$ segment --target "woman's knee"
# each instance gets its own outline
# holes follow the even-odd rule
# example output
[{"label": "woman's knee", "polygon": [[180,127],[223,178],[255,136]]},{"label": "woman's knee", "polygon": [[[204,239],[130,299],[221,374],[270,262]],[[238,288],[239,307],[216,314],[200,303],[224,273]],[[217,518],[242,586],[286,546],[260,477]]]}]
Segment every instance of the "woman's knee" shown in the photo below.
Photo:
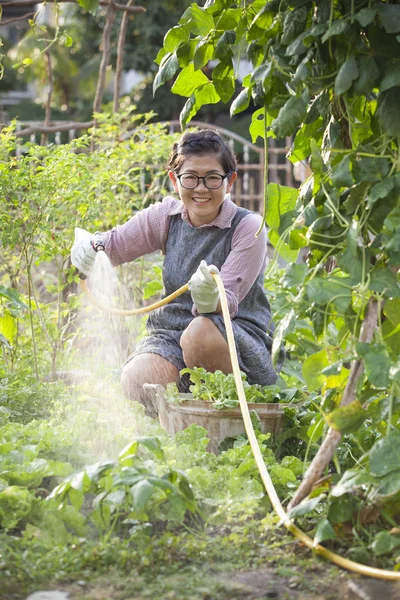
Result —
[{"label": "woman's knee", "polygon": [[196,366],[205,368],[206,370],[213,371],[219,369],[225,372],[231,372],[231,367],[228,344],[222,334],[210,318],[200,316],[193,319],[182,335],[180,343],[182,348],[184,361],[189,368]]},{"label": "woman's knee", "polygon": [[179,371],[174,365],[159,355],[153,354],[143,354],[135,357],[123,366],[121,377],[121,384],[125,395],[130,398],[138,400],[142,393],[144,383],[160,384],[164,386],[179,379]]}]

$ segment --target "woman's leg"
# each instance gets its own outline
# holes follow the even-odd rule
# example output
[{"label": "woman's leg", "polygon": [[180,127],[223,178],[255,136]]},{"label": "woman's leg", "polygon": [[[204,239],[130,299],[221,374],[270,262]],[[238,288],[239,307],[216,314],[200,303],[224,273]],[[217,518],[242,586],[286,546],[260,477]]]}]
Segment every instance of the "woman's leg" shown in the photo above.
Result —
[{"label": "woman's leg", "polygon": [[228,346],[227,342],[219,330],[209,318],[200,316],[193,319],[183,333],[180,342],[182,348],[184,361],[187,367],[191,368],[196,367],[202,367],[208,371],[213,372],[219,369],[226,374],[231,373],[232,369]]},{"label": "woman's leg", "polygon": [[179,381],[179,370],[170,362],[157,354],[151,353],[144,353],[136,356],[123,366],[121,377],[121,382],[124,394],[130,399],[138,401],[146,406],[145,397],[143,386],[144,383],[159,384],[165,387],[170,383]]}]

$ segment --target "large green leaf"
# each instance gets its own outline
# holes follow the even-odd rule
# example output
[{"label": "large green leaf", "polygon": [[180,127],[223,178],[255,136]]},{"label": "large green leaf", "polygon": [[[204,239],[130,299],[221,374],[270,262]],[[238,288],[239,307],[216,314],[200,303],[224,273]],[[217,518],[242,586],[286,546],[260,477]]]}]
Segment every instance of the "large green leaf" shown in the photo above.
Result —
[{"label": "large green leaf", "polygon": [[333,167],[331,175],[332,182],[335,187],[351,187],[354,182],[353,176],[351,170],[351,163],[352,159],[351,155],[345,155],[339,163]]},{"label": "large green leaf", "polygon": [[372,206],[376,201],[389,195],[390,192],[394,189],[395,181],[394,177],[386,177],[381,181],[372,186],[369,191],[367,201],[369,206]]},{"label": "large green leaf", "polygon": [[374,58],[370,56],[361,56],[359,60],[359,76],[354,84],[354,95],[361,95],[366,94],[372,90],[378,79],[380,73],[378,67]]},{"label": "large green leaf", "polygon": [[341,312],[345,312],[351,305],[351,289],[349,285],[349,281],[341,278],[334,277],[326,278],[317,277],[307,283],[306,286],[307,295],[310,301],[319,304],[332,304]]},{"label": "large green leaf", "polygon": [[363,357],[366,375],[371,384],[376,387],[382,389],[386,388],[389,383],[389,374],[392,363],[385,345],[379,344],[369,344],[357,343],[357,352]]},{"label": "large green leaf", "polygon": [[371,271],[370,278],[369,289],[379,293],[383,293],[387,297],[400,297],[400,286],[395,275],[388,267],[381,265],[375,265]]},{"label": "large green leaf", "polygon": [[394,550],[400,547],[400,536],[391,534],[389,531],[379,531],[375,536],[373,541],[371,545],[371,548],[376,556],[381,556],[390,553]]},{"label": "large green leaf", "polygon": [[235,90],[235,76],[233,67],[231,63],[230,64],[218,63],[214,68],[212,74],[212,79],[216,90],[222,101],[225,103],[229,101],[233,95]]},{"label": "large green leaf", "polygon": [[236,34],[234,30],[227,30],[222,34],[215,47],[214,57],[222,62],[227,62],[232,59],[232,55],[231,45],[235,43],[236,39]]},{"label": "large green leaf", "polygon": [[323,375],[322,376],[321,371],[330,364],[330,360],[325,349],[313,354],[306,358],[303,364],[302,372],[310,392],[319,389],[324,383],[327,377]]},{"label": "large green leaf", "polygon": [[363,275],[363,258],[361,249],[359,246],[360,242],[358,232],[357,223],[353,222],[346,235],[345,250],[338,259],[338,263],[342,270],[350,275],[352,284],[355,285],[361,282]]},{"label": "large green leaf", "polygon": [[308,101],[305,96],[297,97],[291,97],[280,110],[277,118],[272,121],[271,126],[277,138],[281,138],[293,135],[298,127],[302,124],[307,112]]},{"label": "large green leaf", "polygon": [[0,318],[0,334],[11,344],[12,344],[17,333],[17,322],[15,318],[11,314],[9,311],[4,311],[4,314]]},{"label": "large green leaf", "polygon": [[400,445],[400,432],[398,429],[394,429],[386,436],[377,441],[369,452],[369,462],[371,474],[381,477],[399,469]]},{"label": "large green leaf", "polygon": [[167,52],[173,53],[179,45],[188,41],[189,37],[189,33],[185,26],[175,26],[166,33],[164,37],[164,47]]},{"label": "large green leaf", "polygon": [[250,90],[245,88],[239,94],[232,103],[230,110],[230,115],[232,116],[241,112],[242,112],[248,108],[250,101]]},{"label": "large green leaf", "polygon": [[203,85],[209,82],[209,80],[205,74],[200,70],[196,70],[192,62],[188,66],[181,70],[172,87],[171,91],[176,94],[186,97],[190,97],[194,92],[198,88]]},{"label": "large green leaf", "polygon": [[353,81],[358,78],[359,74],[359,69],[356,58],[353,55],[346,60],[340,68],[338,73],[336,77],[334,87],[336,94],[342,94],[349,90],[352,85]]},{"label": "large green leaf", "polygon": [[130,490],[133,502],[133,506],[134,510],[140,513],[144,512],[150,499],[153,494],[155,487],[145,479],[143,479],[137,483],[130,488]]},{"label": "large green leaf", "polygon": [[281,223],[281,219],[284,214],[294,209],[296,204],[298,193],[298,189],[287,186],[283,186],[275,183],[269,183],[267,190],[268,201],[266,217],[266,221],[269,227],[277,231],[279,230]]},{"label": "large green leaf", "polygon": [[325,416],[325,418],[330,427],[342,433],[349,433],[357,431],[369,414],[367,412],[362,406],[358,399],[353,402],[346,406],[336,408],[331,412]]},{"label": "large green leaf", "polygon": [[394,137],[400,137],[400,113],[399,109],[400,103],[400,87],[394,87],[385,91],[379,95],[378,102],[377,116],[382,129],[387,134]]},{"label": "large green leaf", "polygon": [[179,25],[183,25],[188,30],[195,35],[204,36],[208,35],[214,28],[214,21],[212,15],[204,9],[193,3],[184,13],[179,21]]},{"label": "large green leaf", "polygon": [[400,62],[397,61],[387,66],[380,84],[380,91],[383,92],[391,88],[400,84]]},{"label": "large green leaf", "polygon": [[158,88],[171,78],[179,68],[179,62],[177,57],[175,53],[167,53],[163,58],[160,64],[159,69],[154,80],[153,85],[153,95]]},{"label": "large green leaf", "polygon": [[220,98],[212,82],[207,79],[207,83],[202,86],[197,88],[187,101],[180,114],[180,121],[182,129],[185,129],[186,125],[193,117],[203,105],[216,103],[220,101]]},{"label": "large green leaf", "polygon": [[207,40],[202,40],[198,43],[194,52],[193,61],[194,69],[197,70],[201,68],[206,65],[213,56],[214,52],[214,45]]},{"label": "large green leaf", "polygon": [[336,533],[328,519],[324,518],[319,521],[314,537],[314,544],[319,544],[322,542],[329,540],[336,539],[337,536]]},{"label": "large green leaf", "polygon": [[387,33],[396,33],[400,31],[400,5],[391,5],[385,4],[381,2],[378,6],[378,10],[384,27]]}]

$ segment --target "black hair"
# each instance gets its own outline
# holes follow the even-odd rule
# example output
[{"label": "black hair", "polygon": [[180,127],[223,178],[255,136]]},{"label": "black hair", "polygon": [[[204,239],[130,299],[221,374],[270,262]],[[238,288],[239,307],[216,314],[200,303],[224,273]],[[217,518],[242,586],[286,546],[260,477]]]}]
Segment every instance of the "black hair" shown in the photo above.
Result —
[{"label": "black hair", "polygon": [[204,129],[194,132],[188,132],[184,133],[179,141],[174,145],[168,161],[167,168],[172,171],[178,172],[183,163],[189,156],[209,154],[215,154],[225,172],[230,173],[237,171],[237,160],[232,150],[227,141],[225,141],[217,131],[210,129]]}]

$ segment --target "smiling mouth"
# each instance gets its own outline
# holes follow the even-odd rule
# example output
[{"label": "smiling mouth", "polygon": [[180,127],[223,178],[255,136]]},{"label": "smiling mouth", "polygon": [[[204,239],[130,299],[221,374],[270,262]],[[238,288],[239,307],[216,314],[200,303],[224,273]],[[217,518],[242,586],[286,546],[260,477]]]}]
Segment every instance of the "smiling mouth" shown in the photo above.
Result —
[{"label": "smiling mouth", "polygon": [[210,201],[210,198],[193,198],[193,201],[197,204],[204,204]]}]

